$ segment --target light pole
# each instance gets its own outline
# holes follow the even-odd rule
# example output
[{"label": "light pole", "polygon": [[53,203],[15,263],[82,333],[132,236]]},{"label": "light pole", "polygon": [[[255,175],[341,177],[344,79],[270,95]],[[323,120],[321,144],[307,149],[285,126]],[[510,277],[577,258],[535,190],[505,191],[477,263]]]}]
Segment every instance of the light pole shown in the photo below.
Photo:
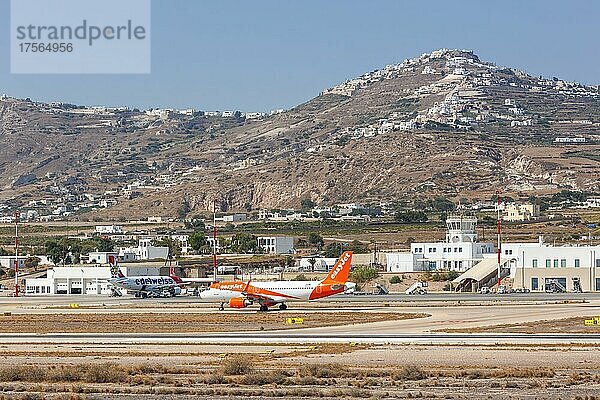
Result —
[{"label": "light pole", "polygon": [[498,286],[498,290],[501,284],[501,223],[500,200],[500,190],[496,190],[497,200],[497,264]]},{"label": "light pole", "polygon": [[216,198],[213,202],[213,281],[216,282],[217,280],[218,267],[217,266],[217,238],[216,215],[216,207],[217,201]]},{"label": "light pole", "polygon": [[19,286],[18,279],[19,269],[18,250],[19,242],[18,229],[18,225],[20,216],[20,212],[15,212],[14,216],[15,222],[15,274],[14,278],[15,290],[14,294],[16,298],[17,297],[19,296]]}]

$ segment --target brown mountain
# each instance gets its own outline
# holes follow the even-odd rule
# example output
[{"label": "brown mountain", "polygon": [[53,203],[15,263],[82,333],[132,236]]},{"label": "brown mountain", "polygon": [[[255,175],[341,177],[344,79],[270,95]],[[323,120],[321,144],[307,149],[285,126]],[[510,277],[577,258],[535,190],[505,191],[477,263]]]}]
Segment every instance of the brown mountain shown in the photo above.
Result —
[{"label": "brown mountain", "polygon": [[10,207],[27,205],[31,200],[44,199],[53,207],[61,202],[76,206],[79,213],[116,202],[115,206],[93,211],[93,217],[126,217],[200,212],[209,209],[216,198],[222,210],[297,207],[303,197],[325,204],[344,202],[389,202],[439,196],[487,199],[499,188],[511,196],[526,196],[568,189],[600,192],[600,94],[598,86],[587,86],[554,78],[532,77],[524,72],[484,62],[470,51],[440,50],[376,70],[324,91],[313,99],[281,114],[263,116],[222,113],[218,115],[164,110],[93,109],[61,104],[44,104],[4,97],[0,103],[0,180],[3,202]]}]

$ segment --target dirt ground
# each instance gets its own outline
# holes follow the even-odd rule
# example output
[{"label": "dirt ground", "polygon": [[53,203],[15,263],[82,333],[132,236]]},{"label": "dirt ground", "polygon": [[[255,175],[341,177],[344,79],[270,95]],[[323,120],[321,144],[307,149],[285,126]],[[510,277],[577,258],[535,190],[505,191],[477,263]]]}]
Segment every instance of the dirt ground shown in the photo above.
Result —
[{"label": "dirt ground", "polygon": [[600,392],[600,349],[596,346],[486,346],[390,345],[354,346],[346,344],[304,346],[276,345],[202,345],[166,346],[138,345],[135,353],[129,344],[117,355],[111,345],[82,348],[72,353],[69,345],[53,349],[48,345],[20,346],[18,353],[0,346],[0,399],[36,399],[40,398],[99,399],[242,399],[284,398],[289,399],[322,398],[326,399],[385,398],[465,399],[480,398],[597,400]]},{"label": "dirt ground", "polygon": [[[377,313],[349,312],[341,314],[332,312],[283,314],[279,313],[170,313],[84,313],[24,314],[0,315],[0,333],[105,333],[109,332],[132,333],[146,332],[150,333],[171,332],[207,332],[273,330],[333,326],[418,318],[429,316],[422,313],[403,313],[381,312]],[[291,325],[286,323],[287,318],[302,318],[304,323]]]},{"label": "dirt ground", "polygon": [[585,325],[584,320],[590,320],[594,317],[590,317],[580,318],[581,317],[552,320],[546,320],[534,322],[515,324],[506,324],[464,329],[449,329],[437,330],[437,332],[458,333],[483,333],[487,332],[502,333],[524,333],[528,334],[543,333],[571,333],[600,334],[600,325]]}]

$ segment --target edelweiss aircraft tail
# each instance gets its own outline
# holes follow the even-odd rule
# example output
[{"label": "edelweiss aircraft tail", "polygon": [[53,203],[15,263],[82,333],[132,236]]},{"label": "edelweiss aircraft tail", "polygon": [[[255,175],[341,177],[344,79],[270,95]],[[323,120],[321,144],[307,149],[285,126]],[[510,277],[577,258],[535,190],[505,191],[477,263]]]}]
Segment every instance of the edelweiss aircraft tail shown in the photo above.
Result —
[{"label": "edelweiss aircraft tail", "polygon": [[125,276],[117,265],[112,264],[110,268],[111,276],[111,278],[124,278]]},{"label": "edelweiss aircraft tail", "polygon": [[348,280],[352,258],[352,251],[345,251],[341,256],[327,276],[322,282],[322,284],[327,284],[331,285],[338,284],[344,285]]}]

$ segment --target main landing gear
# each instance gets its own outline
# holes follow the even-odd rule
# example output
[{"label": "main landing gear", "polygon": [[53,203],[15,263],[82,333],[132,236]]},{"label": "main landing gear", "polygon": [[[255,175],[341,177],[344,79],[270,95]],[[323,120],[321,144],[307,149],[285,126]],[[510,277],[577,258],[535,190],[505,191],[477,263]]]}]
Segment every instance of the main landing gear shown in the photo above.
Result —
[{"label": "main landing gear", "polygon": [[268,311],[268,306],[264,305],[260,305],[259,311],[264,312]]},{"label": "main landing gear", "polygon": [[282,311],[287,309],[287,305],[285,303],[281,303],[279,306],[279,309],[282,310]]},{"label": "main landing gear", "polygon": [[220,303],[219,310],[220,311],[224,311],[224,303]]}]

